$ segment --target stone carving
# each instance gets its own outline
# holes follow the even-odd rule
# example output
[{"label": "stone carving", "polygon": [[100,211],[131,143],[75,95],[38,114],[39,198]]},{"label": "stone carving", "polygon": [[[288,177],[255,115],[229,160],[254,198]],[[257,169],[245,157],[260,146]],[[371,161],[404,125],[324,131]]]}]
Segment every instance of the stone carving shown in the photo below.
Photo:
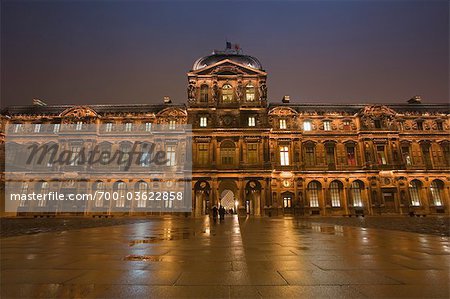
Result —
[{"label": "stone carving", "polygon": [[214,81],[212,88],[212,101],[214,102],[218,102],[219,98],[219,88],[217,82],[218,81]]},{"label": "stone carving", "polygon": [[267,99],[267,87],[265,81],[260,81],[259,92],[260,97],[260,101],[263,101]]},{"label": "stone carving", "polygon": [[242,81],[238,81],[238,84],[236,90],[236,96],[238,101],[244,100],[243,99],[244,92],[244,88],[242,82]]},{"label": "stone carving", "polygon": [[60,116],[65,117],[78,118],[95,117],[98,115],[97,114],[94,110],[87,106],[77,106],[70,108],[63,111],[60,115]]},{"label": "stone carving", "polygon": [[192,101],[193,99],[195,102],[196,96],[196,91],[195,82],[191,81],[190,80],[187,90],[188,96],[188,100]]}]

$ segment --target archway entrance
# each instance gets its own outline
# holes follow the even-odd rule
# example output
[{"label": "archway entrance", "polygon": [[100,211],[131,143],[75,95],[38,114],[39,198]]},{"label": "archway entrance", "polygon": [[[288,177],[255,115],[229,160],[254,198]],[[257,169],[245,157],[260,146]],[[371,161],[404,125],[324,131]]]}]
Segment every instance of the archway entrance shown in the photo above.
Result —
[{"label": "archway entrance", "polygon": [[234,210],[235,202],[234,195],[233,191],[227,189],[223,191],[222,192],[220,196],[220,203],[228,212],[230,209]]},{"label": "archway entrance", "polygon": [[235,210],[235,205],[238,200],[239,200],[238,195],[238,190],[237,185],[235,181],[231,179],[225,179],[220,182],[219,186],[218,201],[228,212],[231,208],[234,212]]}]

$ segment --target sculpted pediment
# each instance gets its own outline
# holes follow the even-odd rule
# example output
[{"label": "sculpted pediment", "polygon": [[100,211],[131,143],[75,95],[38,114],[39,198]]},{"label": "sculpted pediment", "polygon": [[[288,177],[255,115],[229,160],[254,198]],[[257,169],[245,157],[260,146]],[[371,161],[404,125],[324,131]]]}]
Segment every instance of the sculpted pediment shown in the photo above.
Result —
[{"label": "sculpted pediment", "polygon": [[298,112],[293,109],[289,107],[275,107],[268,112],[268,115],[273,116],[287,116],[298,115]]},{"label": "sculpted pediment", "polygon": [[91,108],[87,106],[76,106],[67,109],[63,111],[60,115],[62,117],[82,118],[91,117],[97,117],[98,115],[96,111]]},{"label": "sculpted pediment", "polygon": [[266,73],[262,71],[243,64],[238,63],[228,59],[225,59],[207,67],[194,71],[188,74],[191,75],[266,75]]},{"label": "sculpted pediment", "polygon": [[369,105],[371,106],[366,106],[360,111],[360,115],[367,116],[379,117],[386,116],[392,116],[396,115],[396,112],[392,109],[384,105]]},{"label": "sculpted pediment", "polygon": [[169,107],[167,108],[166,108],[156,114],[156,117],[175,117],[173,118],[182,117],[187,117],[187,113],[186,110],[174,107]]}]

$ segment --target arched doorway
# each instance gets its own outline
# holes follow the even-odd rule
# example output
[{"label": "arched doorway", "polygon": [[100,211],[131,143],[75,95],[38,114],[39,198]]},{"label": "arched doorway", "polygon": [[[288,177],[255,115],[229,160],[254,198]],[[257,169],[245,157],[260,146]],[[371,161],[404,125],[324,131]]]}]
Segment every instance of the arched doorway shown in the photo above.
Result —
[{"label": "arched doorway", "polygon": [[232,208],[234,212],[235,210],[236,201],[237,202],[239,201],[238,194],[238,190],[237,185],[235,181],[231,179],[225,179],[220,182],[219,187],[218,200],[218,204],[222,205],[227,211]]},{"label": "arched doorway", "polygon": [[235,200],[233,191],[229,190],[230,189],[226,189],[222,191],[220,195],[220,205],[223,206],[228,212],[231,208],[234,212],[235,203]]},{"label": "arched doorway", "polygon": [[195,203],[194,212],[195,216],[207,215],[209,212],[212,206],[212,204],[210,200],[210,186],[208,182],[203,180],[200,180],[195,184],[194,189],[194,193]]},{"label": "arched doorway", "polygon": [[261,215],[261,190],[262,190],[260,182],[256,180],[251,180],[246,184],[245,191],[246,195],[244,204],[245,204],[246,213],[249,214],[258,216]]}]

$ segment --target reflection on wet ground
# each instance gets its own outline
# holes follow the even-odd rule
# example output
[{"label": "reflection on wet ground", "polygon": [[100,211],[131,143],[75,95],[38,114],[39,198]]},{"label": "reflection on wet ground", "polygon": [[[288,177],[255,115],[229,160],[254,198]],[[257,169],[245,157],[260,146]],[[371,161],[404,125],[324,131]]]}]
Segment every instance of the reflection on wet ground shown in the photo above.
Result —
[{"label": "reflection on wet ground", "polygon": [[222,298],[263,298],[386,297],[449,297],[449,278],[450,250],[448,238],[404,232],[352,227],[334,224],[318,223],[292,218],[240,218],[229,216],[222,222],[213,223],[208,217],[197,219],[169,217],[124,225],[99,227],[5,238],[1,240],[1,298],[57,297],[72,298],[159,298],[163,297]]}]

